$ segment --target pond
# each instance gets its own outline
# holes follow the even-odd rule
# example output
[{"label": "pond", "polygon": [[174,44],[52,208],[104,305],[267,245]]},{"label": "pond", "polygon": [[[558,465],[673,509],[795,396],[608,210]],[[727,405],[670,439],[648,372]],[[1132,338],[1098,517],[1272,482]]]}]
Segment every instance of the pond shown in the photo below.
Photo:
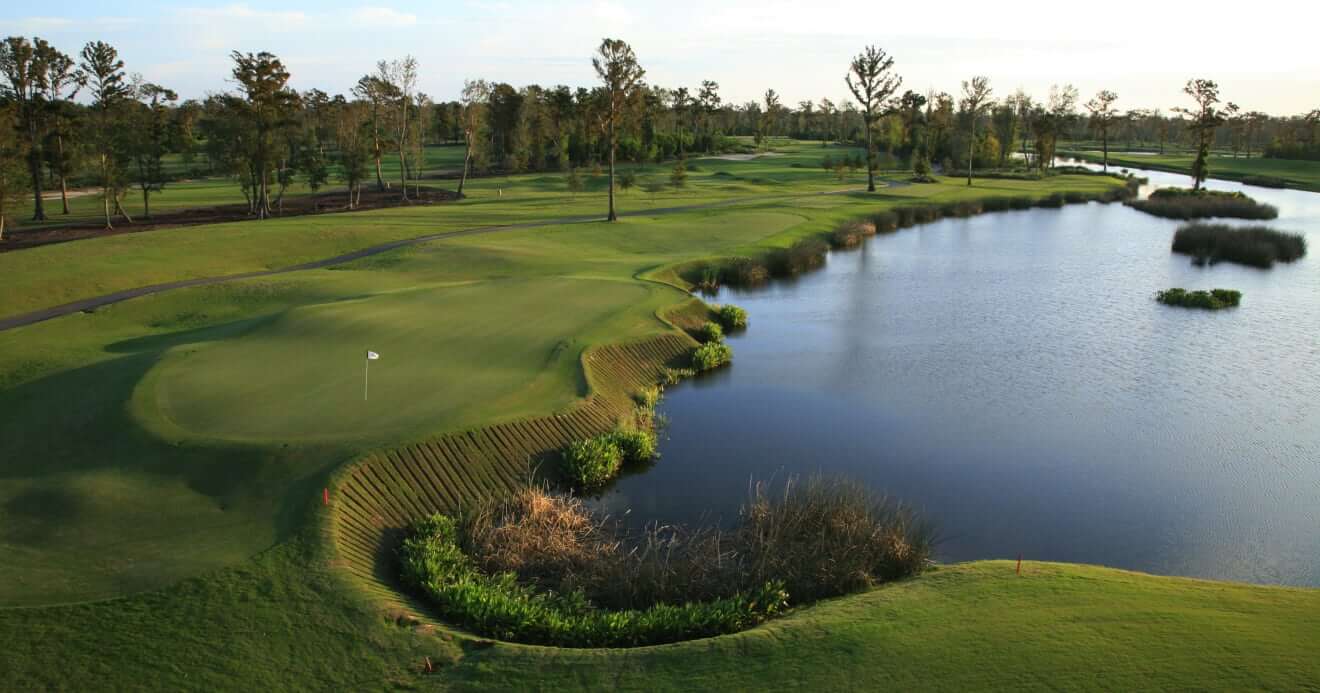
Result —
[{"label": "pond", "polygon": [[[1008,558],[1093,563],[1157,573],[1266,583],[1320,585],[1320,277],[1320,195],[1212,181],[1216,189],[1242,189],[1282,211],[1274,227],[1307,233],[1312,256],[1265,271],[1229,264],[1200,268],[1168,249],[1176,224],[1117,205],[1087,204],[948,220],[872,239],[861,250],[832,253],[824,270],[755,290],[724,290],[712,301],[737,303],[750,311],[751,328],[729,340],[735,354],[732,367],[669,389],[660,409],[668,420],[657,465],[615,483],[596,503],[633,523],[719,521],[735,519],[751,481],[822,472],[856,477],[919,510],[940,529],[939,561]],[[1241,308],[1211,312],[1165,307],[1152,299],[1157,290],[1172,287],[1241,289]],[[1142,171],[1156,185],[1188,185],[1186,176]]]}]

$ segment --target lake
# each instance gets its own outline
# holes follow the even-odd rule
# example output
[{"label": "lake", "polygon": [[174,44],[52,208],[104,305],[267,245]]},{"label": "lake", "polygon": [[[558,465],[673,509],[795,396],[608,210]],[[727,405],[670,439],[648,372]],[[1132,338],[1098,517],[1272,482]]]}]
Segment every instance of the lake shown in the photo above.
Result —
[{"label": "lake", "polygon": [[[733,366],[669,389],[660,409],[668,420],[657,465],[616,482],[596,503],[634,523],[734,520],[751,481],[822,472],[856,477],[915,508],[940,529],[939,561],[1010,558],[1091,563],[1158,573],[1266,583],[1320,586],[1320,271],[1320,195],[1211,181],[1216,189],[1240,189],[1281,209],[1275,228],[1307,233],[1312,256],[1265,271],[1229,264],[1200,268],[1168,249],[1177,224],[1121,206],[1090,204],[947,220],[872,239],[861,250],[830,253],[825,269],[753,290],[724,289],[711,301],[736,303],[750,311],[751,329],[728,339],[735,353]],[[1153,299],[1156,290],[1172,287],[1241,289],[1242,307],[1214,312],[1165,307]],[[1189,185],[1187,176],[1142,171],[1154,185]]]}]

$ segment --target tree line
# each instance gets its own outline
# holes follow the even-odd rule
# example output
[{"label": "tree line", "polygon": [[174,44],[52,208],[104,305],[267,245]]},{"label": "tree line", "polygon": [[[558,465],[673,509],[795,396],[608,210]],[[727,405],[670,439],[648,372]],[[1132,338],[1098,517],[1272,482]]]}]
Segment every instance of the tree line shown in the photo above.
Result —
[{"label": "tree line", "polygon": [[[970,175],[975,168],[1050,167],[1060,141],[1098,137],[1104,149],[1121,140],[1128,148],[1191,141],[1199,153],[1222,147],[1235,153],[1319,158],[1320,110],[1284,119],[1218,102],[1218,86],[1206,79],[1188,82],[1195,109],[1119,111],[1115,93],[1104,89],[1083,105],[1072,85],[1055,86],[1041,99],[1019,90],[998,100],[987,77],[969,77],[958,93],[904,90],[891,55],[869,46],[849,64],[844,83],[853,98],[786,105],[772,88],[760,100],[737,104],[723,101],[718,83],[706,79],[698,88],[667,88],[645,82],[645,71],[628,43],[605,38],[592,61],[600,83],[591,87],[514,85],[477,79],[467,80],[457,100],[436,102],[418,89],[420,66],[412,56],[381,61],[345,94],[293,90],[286,65],[273,53],[230,53],[232,90],[182,102],[174,91],[128,71],[112,45],[93,40],[71,57],[40,38],[9,37],[0,44],[0,230],[23,194],[31,194],[33,220],[48,219],[46,192],[58,189],[61,212],[67,214],[70,184],[100,188],[105,227],[131,219],[122,202],[128,193],[140,194],[144,216],[151,217],[151,196],[182,175],[223,175],[235,180],[253,218],[279,214],[287,189],[297,181],[315,192],[333,180],[347,188],[349,209],[359,205],[364,184],[407,200],[423,195],[427,146],[451,142],[465,149],[456,191],[460,197],[470,173],[564,171],[580,182],[576,169],[609,167],[611,217],[616,162],[647,163],[742,149],[747,136],[757,147],[776,137],[865,145],[869,189],[877,167],[903,166],[924,177],[937,167]],[[397,179],[385,175],[385,161],[397,164]]]}]

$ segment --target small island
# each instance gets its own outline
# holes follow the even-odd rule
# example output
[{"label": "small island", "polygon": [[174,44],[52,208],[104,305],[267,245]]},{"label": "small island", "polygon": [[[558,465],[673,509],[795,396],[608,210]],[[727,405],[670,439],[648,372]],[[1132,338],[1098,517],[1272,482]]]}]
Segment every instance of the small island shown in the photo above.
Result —
[{"label": "small island", "polygon": [[1134,200],[1127,203],[1130,207],[1159,217],[1185,220],[1215,217],[1235,218],[1255,220],[1269,220],[1277,218],[1278,210],[1274,206],[1260,203],[1241,192],[1215,191],[1203,189],[1166,188],[1153,191],[1146,200]]},{"label": "small island", "polygon": [[1172,244],[1172,252],[1191,256],[1197,265],[1213,264],[1225,261],[1266,269],[1271,268],[1275,261],[1292,262],[1306,255],[1306,238],[1300,234],[1277,231],[1264,226],[1235,227],[1222,224],[1193,223],[1181,226],[1175,233]]},{"label": "small island", "polygon": [[1240,303],[1242,295],[1240,291],[1224,289],[1200,290],[1188,291],[1182,288],[1175,288],[1157,292],[1156,300],[1164,304],[1169,305],[1190,308],[1198,308],[1210,310],[1217,310],[1230,307],[1237,307]]}]

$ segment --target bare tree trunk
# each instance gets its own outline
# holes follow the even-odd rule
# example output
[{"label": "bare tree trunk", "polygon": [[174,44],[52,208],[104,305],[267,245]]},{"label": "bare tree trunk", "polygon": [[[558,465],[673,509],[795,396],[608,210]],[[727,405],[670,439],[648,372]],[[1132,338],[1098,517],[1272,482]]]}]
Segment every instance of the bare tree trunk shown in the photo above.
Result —
[{"label": "bare tree trunk", "polygon": [[[865,165],[867,170],[868,188],[868,192],[875,192],[875,187],[872,163],[873,149],[873,138],[871,128],[871,117],[868,110],[868,115],[864,118],[864,126],[866,133],[866,160]],[[870,97],[868,92],[868,98]]]},{"label": "bare tree trunk", "polygon": [[1102,169],[1106,174],[1108,163],[1107,158],[1108,154],[1107,139],[1107,129],[1101,129],[1102,139],[1102,148],[1103,152],[1102,165]]},{"label": "bare tree trunk", "polygon": [[63,171],[64,165],[64,150],[63,146],[62,135],[57,135],[56,141],[60,164],[59,181],[61,194],[62,208],[62,213],[66,215],[70,213],[68,202],[66,178]]},{"label": "bare tree trunk", "polygon": [[615,153],[616,146],[614,124],[611,120],[609,128],[609,139],[610,143],[609,160],[608,213],[607,220],[612,222],[617,220],[617,215],[615,207]]},{"label": "bare tree trunk", "polygon": [[970,188],[972,184],[972,175],[974,164],[975,138],[975,113],[972,114],[972,124],[970,129],[969,146],[969,155],[967,173],[967,184]]},{"label": "bare tree trunk", "polygon": [[106,158],[104,154],[100,156],[101,164],[102,182],[103,196],[103,209],[105,221],[105,228],[108,230],[113,230],[112,218],[110,204],[110,197],[112,193],[108,180],[109,175],[106,164]]},{"label": "bare tree trunk", "polygon": [[4,214],[0,214],[0,241],[3,241],[5,226],[6,217]]},{"label": "bare tree trunk", "polygon": [[404,147],[401,137],[401,141],[398,154],[400,166],[401,186],[401,197],[402,201],[408,201],[407,187],[406,183],[407,179],[407,169],[404,151]]},{"label": "bare tree trunk", "polygon": [[129,223],[134,223],[131,217],[123,207],[121,201],[119,191],[116,190],[114,195],[115,199],[115,212],[120,215]]},{"label": "bare tree trunk", "polygon": [[29,126],[29,133],[31,145],[31,150],[29,154],[29,166],[32,182],[34,198],[34,208],[33,221],[43,221],[47,219],[44,209],[44,205],[41,176],[41,157],[35,122]]},{"label": "bare tree trunk", "polygon": [[143,196],[144,210],[143,219],[150,219],[151,217],[149,205],[149,189],[143,188],[142,192]]},{"label": "bare tree trunk", "polygon": [[463,198],[463,191],[470,164],[472,148],[471,145],[471,136],[468,134],[464,161],[457,193],[458,198]]}]

